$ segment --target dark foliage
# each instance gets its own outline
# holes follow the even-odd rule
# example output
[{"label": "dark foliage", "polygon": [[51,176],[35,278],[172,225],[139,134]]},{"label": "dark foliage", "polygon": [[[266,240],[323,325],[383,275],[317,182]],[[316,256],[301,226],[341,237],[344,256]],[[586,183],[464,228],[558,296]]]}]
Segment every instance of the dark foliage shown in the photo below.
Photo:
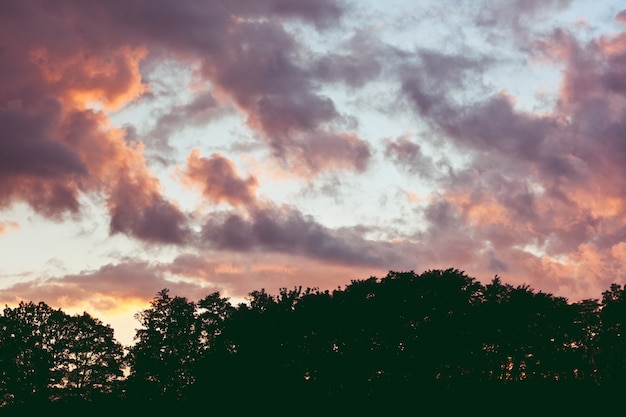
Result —
[{"label": "dark foliage", "polygon": [[[390,273],[385,277],[353,281],[343,289],[329,291],[307,288],[281,289],[276,296],[262,290],[249,293],[249,302],[234,306],[216,292],[197,302],[159,291],[148,308],[136,314],[140,327],[125,359],[109,328],[87,314],[71,317],[44,304],[22,303],[16,309],[6,308],[0,320],[0,400],[5,409],[23,410],[43,404],[62,410],[80,410],[102,403],[104,408],[131,407],[151,408],[156,414],[186,406],[214,411],[260,412],[271,415],[329,415],[353,412],[374,413],[429,405],[444,414],[500,405],[509,409],[513,404],[544,399],[555,406],[554,411],[563,411],[561,398],[579,410],[584,406],[571,401],[579,394],[589,399],[619,388],[626,377],[626,308],[625,289],[615,284],[602,295],[602,300],[584,300],[577,303],[527,287],[503,284],[497,276],[486,286],[456,269]],[[123,362],[129,368],[128,378],[120,378]]]},{"label": "dark foliage", "polygon": [[0,323],[0,405],[4,406],[66,400],[73,398],[89,400],[107,395],[113,395],[122,376],[123,356],[122,346],[114,340],[112,329],[86,313],[82,315],[70,316],[59,310],[54,310],[42,302],[37,304],[21,302],[17,308],[5,308]]}]

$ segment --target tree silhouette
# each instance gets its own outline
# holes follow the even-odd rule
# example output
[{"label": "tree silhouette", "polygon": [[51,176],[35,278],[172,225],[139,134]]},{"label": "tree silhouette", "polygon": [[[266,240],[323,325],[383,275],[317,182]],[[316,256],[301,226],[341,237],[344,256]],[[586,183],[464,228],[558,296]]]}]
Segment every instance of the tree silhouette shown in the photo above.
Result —
[{"label": "tree silhouette", "polygon": [[62,321],[55,339],[55,348],[53,349],[54,367],[52,371],[55,388],[62,391],[64,396],[76,396],[87,399],[91,398],[97,394],[111,393],[115,381],[122,377],[123,352],[121,345],[114,340],[112,327],[103,325],[100,320],[94,318],[85,312],[81,315],[61,317]]},{"label": "tree silhouette", "polygon": [[591,384],[598,384],[600,376],[598,372],[597,358],[599,354],[599,339],[601,331],[601,326],[600,313],[601,305],[597,299],[585,299],[571,306],[574,311],[574,319],[573,324],[570,329],[572,342],[571,348],[571,352],[575,359],[572,368],[576,379]]},{"label": "tree silhouette", "polygon": [[146,399],[158,399],[162,398],[176,400],[184,399],[187,388],[194,382],[194,364],[200,349],[200,328],[195,312],[195,304],[182,297],[170,297],[168,289],[160,290],[150,303],[150,308],[139,312],[136,316],[142,327],[136,331],[136,344],[130,349],[129,358],[132,365],[128,386],[131,395]]},{"label": "tree silhouette", "polygon": [[[196,306],[200,339],[200,349],[202,353],[206,352],[212,349],[215,350],[218,348],[214,345],[219,341],[224,343],[220,337],[223,331],[225,323],[230,319],[235,309],[228,301],[228,298],[222,298],[218,292],[213,292],[197,302]],[[223,349],[229,346],[222,346]]]},{"label": "tree silhouette", "polygon": [[[490,405],[506,407],[522,398],[559,398],[559,392],[588,394],[619,387],[626,376],[626,345],[625,339],[626,297],[624,288],[616,283],[602,294],[602,300],[588,299],[577,303],[521,285],[504,284],[498,276],[484,286],[460,270],[430,270],[423,273],[390,271],[385,277],[355,280],[332,291],[298,287],[280,289],[275,296],[262,289],[250,292],[247,302],[234,306],[216,291],[195,302],[160,290],[147,308],[135,314],[140,326],[125,359],[121,347],[114,339],[112,329],[88,314],[70,316],[43,303],[23,302],[14,308],[5,308],[0,319],[0,407],[13,406],[15,411],[33,411],[34,405],[54,406],[58,414],[88,410],[91,404],[113,407],[141,405],[146,413],[156,413],[186,404],[224,413],[234,406],[242,413],[264,411],[275,415],[389,412],[388,404],[403,407],[430,404],[440,415],[461,412],[461,404],[475,402],[488,392]],[[129,377],[122,378],[122,364],[129,367]]]},{"label": "tree silhouette", "polygon": [[62,399],[74,396],[86,399],[98,394],[110,393],[114,383],[122,374],[122,346],[113,339],[113,330],[87,314],[70,316],[59,310],[54,310],[45,303],[21,302],[18,307],[12,309],[7,307],[1,320],[0,345],[0,370],[2,378],[0,393],[3,404],[17,404]]},{"label": "tree silhouette", "polygon": [[615,385],[623,383],[626,373],[626,300],[625,289],[620,285],[614,283],[602,295],[601,310],[600,314],[601,328],[598,340],[599,351],[597,355],[597,363],[600,373],[600,377],[604,379],[607,384]]},{"label": "tree silhouette", "polygon": [[526,285],[515,287],[504,285],[497,278],[485,287],[485,300],[482,306],[483,357],[485,361],[484,378],[488,380],[499,380],[506,383],[523,381],[534,382],[570,379],[577,378],[575,370],[577,367],[574,352],[584,340],[583,334],[575,330],[576,320],[578,312],[576,308],[568,304],[566,299],[541,292],[536,293]]},{"label": "tree silhouette", "polygon": [[52,309],[43,302],[37,304],[21,302],[17,308],[5,308],[2,323],[2,352],[0,356],[2,377],[2,400],[3,404],[22,403],[29,401],[39,401],[48,398],[50,385],[52,381],[53,356],[51,350],[51,345],[55,340],[50,338],[52,323],[61,313]]}]

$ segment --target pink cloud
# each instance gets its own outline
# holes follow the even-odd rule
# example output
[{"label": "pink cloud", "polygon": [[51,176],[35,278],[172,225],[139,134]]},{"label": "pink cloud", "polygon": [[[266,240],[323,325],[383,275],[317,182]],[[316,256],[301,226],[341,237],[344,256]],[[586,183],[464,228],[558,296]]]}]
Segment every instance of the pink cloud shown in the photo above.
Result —
[{"label": "pink cloud", "polygon": [[626,26],[626,9],[618,13],[615,18],[616,21]]},{"label": "pink cloud", "polygon": [[258,184],[257,179],[251,176],[245,179],[239,177],[235,164],[231,161],[219,154],[213,154],[208,158],[202,157],[200,151],[196,149],[191,152],[187,159],[187,164],[182,173],[186,182],[201,189],[203,196],[215,203],[223,201],[227,202],[233,206],[248,206],[255,203]]},{"label": "pink cloud", "polygon": [[5,131],[0,136],[1,161],[0,176],[0,205],[6,207],[17,201],[25,201],[40,214],[57,219],[67,213],[80,214],[79,194],[106,194],[111,212],[111,232],[122,232],[150,241],[181,243],[185,217],[175,206],[160,195],[158,183],[148,171],[141,148],[127,145],[122,132],[110,127],[106,116],[87,107],[96,102],[113,110],[140,96],[146,89],[139,72],[139,64],[146,52],[139,43],[132,46],[118,39],[100,37],[105,33],[97,33],[98,24],[91,25],[90,8],[77,8],[70,2],[61,3],[53,10],[35,2],[26,4],[11,2],[3,15],[0,32],[4,38],[13,40],[4,44],[0,74],[7,86],[0,94],[0,125]]},{"label": "pink cloud", "polygon": [[[6,86],[0,93],[0,120],[4,120],[0,142],[0,205],[7,208],[15,201],[25,201],[41,214],[58,219],[66,213],[80,214],[79,194],[105,194],[111,216],[110,228],[113,233],[123,233],[151,242],[182,243],[186,235],[185,214],[163,196],[158,183],[147,168],[142,147],[126,143],[124,133],[111,127],[105,114],[91,109],[94,104],[115,110],[148,92],[139,64],[153,60],[172,58],[199,66],[198,74],[214,86],[214,91],[199,96],[190,106],[177,108],[160,120],[151,135],[162,144],[181,120],[197,116],[197,124],[216,116],[220,103],[232,102],[246,115],[248,124],[270,147],[274,155],[295,167],[304,166],[304,176],[326,169],[365,169],[371,156],[368,144],[353,133],[335,132],[331,125],[342,119],[331,99],[319,93],[301,55],[302,49],[295,36],[284,29],[283,21],[298,19],[320,30],[339,24],[345,8],[340,3],[324,0],[294,2],[278,0],[259,1],[252,4],[237,2],[173,3],[137,1],[86,4],[63,0],[53,9],[40,2],[8,2],[0,20],[0,36],[13,41],[3,43],[0,74]],[[238,201],[251,201],[251,191],[243,191]]]},{"label": "pink cloud", "polygon": [[383,275],[387,273],[387,269],[379,269],[368,266],[347,266],[337,265],[304,257],[290,255],[276,254],[270,258],[259,254],[248,253],[244,254],[231,254],[210,255],[184,254],[176,258],[172,263],[167,266],[169,272],[195,280],[199,280],[217,288],[223,296],[234,297],[239,299],[243,298],[252,291],[264,288],[270,293],[275,294],[281,288],[291,288],[298,286],[331,290],[348,284],[353,279],[361,279],[377,273]]},{"label": "pink cloud", "polygon": [[384,140],[385,150],[385,157],[390,160],[399,167],[406,170],[410,173],[416,173],[424,177],[430,177],[434,175],[436,168],[431,158],[424,154],[419,144],[412,140],[410,134],[405,134],[395,139],[387,138]]},{"label": "pink cloud", "polygon": [[[22,200],[40,214],[57,220],[81,213],[80,196],[87,195],[107,203],[110,233],[122,233],[149,243],[193,244],[199,238],[203,249],[223,254],[280,256],[284,259],[309,259],[307,266],[325,264],[338,278],[341,268],[371,268],[468,266],[478,275],[505,271],[516,283],[528,278],[548,288],[574,295],[598,289],[623,270],[626,211],[626,151],[626,35],[622,32],[582,41],[565,29],[558,29],[531,43],[535,24],[569,3],[565,1],[487,2],[473,18],[479,29],[489,28],[485,41],[514,37],[515,53],[530,53],[564,69],[555,108],[543,113],[522,110],[507,91],[490,91],[484,76],[504,58],[437,50],[395,50],[370,33],[356,33],[337,51],[314,53],[287,23],[308,24],[307,30],[339,29],[347,6],[330,0],[285,0],[177,2],[147,0],[94,2],[60,1],[53,7],[42,1],[5,1],[0,7],[0,80],[0,209]],[[168,138],[182,124],[200,125],[233,108],[240,112],[254,136],[288,172],[310,180],[327,171],[364,173],[378,156],[324,88],[340,83],[354,90],[382,77],[396,85],[399,96],[429,135],[385,140],[383,155],[410,175],[426,176],[434,164],[423,151],[422,139],[435,147],[444,143],[462,153],[465,163],[429,178],[439,191],[417,209],[417,217],[398,221],[408,230],[392,241],[365,239],[365,225],[334,229],[323,225],[297,208],[257,200],[257,178],[241,176],[231,160],[217,153],[205,158],[197,151],[191,152],[182,173],[210,202],[231,204],[236,211],[211,214],[198,237],[190,229],[188,215],[173,201],[168,200],[147,161],[142,144],[129,141],[126,132],[112,127],[106,113],[93,108],[118,109],[150,93],[141,67],[168,59],[194,67],[201,83],[212,87],[196,94],[188,104],[170,106],[148,133],[157,145],[169,145]],[[46,294],[56,299],[69,287],[78,298],[85,277],[102,277],[102,283],[116,284],[111,271],[127,277],[133,270],[153,284],[166,283],[159,268],[136,264],[65,277],[67,288],[57,280],[17,286],[7,294]],[[231,271],[218,261],[205,266],[221,279],[233,275],[244,288],[242,270],[266,279],[277,270],[291,283],[298,275],[268,262],[265,269],[235,265]],[[202,275],[200,260],[183,258],[167,268],[188,276],[192,272]],[[615,19],[626,23],[624,10]]]},{"label": "pink cloud", "polygon": [[152,264],[140,261],[129,260],[116,264],[105,265],[96,270],[84,271],[76,274],[59,277],[41,279],[15,284],[0,291],[0,302],[11,305],[16,304],[20,301],[43,301],[56,308],[86,308],[109,313],[124,309],[127,304],[135,305],[148,303],[161,288],[170,288],[173,293],[197,298],[212,292],[212,288],[196,284],[170,281],[165,278],[163,268],[158,264]]}]

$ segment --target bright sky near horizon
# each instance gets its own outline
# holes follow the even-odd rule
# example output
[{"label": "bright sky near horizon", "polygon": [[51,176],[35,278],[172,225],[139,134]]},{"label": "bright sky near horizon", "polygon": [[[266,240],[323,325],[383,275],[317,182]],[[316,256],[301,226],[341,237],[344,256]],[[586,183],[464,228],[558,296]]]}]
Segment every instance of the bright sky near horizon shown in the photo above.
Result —
[{"label": "bright sky near horizon", "polygon": [[215,291],[236,301],[252,290],[299,286],[329,289],[390,271],[455,267],[485,283],[498,274],[505,283],[522,284],[571,299],[599,298],[612,282],[623,283],[626,269],[626,9],[622,1],[514,0],[421,1],[275,0],[233,1],[110,0],[106,2],[6,0],[0,3],[0,303],[13,306],[21,300],[44,301],[69,313],[86,311],[115,327],[117,339],[128,346],[138,325],[133,317],[162,288],[194,300]]}]

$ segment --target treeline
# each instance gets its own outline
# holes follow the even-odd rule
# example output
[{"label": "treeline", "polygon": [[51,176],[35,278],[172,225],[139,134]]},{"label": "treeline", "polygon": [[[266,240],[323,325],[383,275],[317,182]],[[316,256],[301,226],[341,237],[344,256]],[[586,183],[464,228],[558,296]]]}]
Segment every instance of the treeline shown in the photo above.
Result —
[{"label": "treeline", "polygon": [[570,303],[564,298],[523,286],[504,285],[497,276],[486,286],[456,269],[390,273],[385,277],[353,281],[343,289],[324,291],[316,289],[281,289],[276,296],[262,290],[249,293],[249,302],[235,306],[215,292],[196,302],[170,294],[167,288],[157,293],[147,309],[136,314],[139,324],[134,345],[125,348],[114,340],[112,329],[86,313],[74,317],[41,303],[22,303],[16,308],[5,308],[0,320],[0,405],[7,408],[37,404],[153,404],[211,403],[212,409],[247,404],[276,415],[291,407],[363,406],[387,401],[402,402],[428,398],[433,392],[457,392],[483,386],[495,390],[540,390],[558,388],[594,390],[621,386],[626,380],[626,298],[622,286],[614,284],[599,298]]}]

